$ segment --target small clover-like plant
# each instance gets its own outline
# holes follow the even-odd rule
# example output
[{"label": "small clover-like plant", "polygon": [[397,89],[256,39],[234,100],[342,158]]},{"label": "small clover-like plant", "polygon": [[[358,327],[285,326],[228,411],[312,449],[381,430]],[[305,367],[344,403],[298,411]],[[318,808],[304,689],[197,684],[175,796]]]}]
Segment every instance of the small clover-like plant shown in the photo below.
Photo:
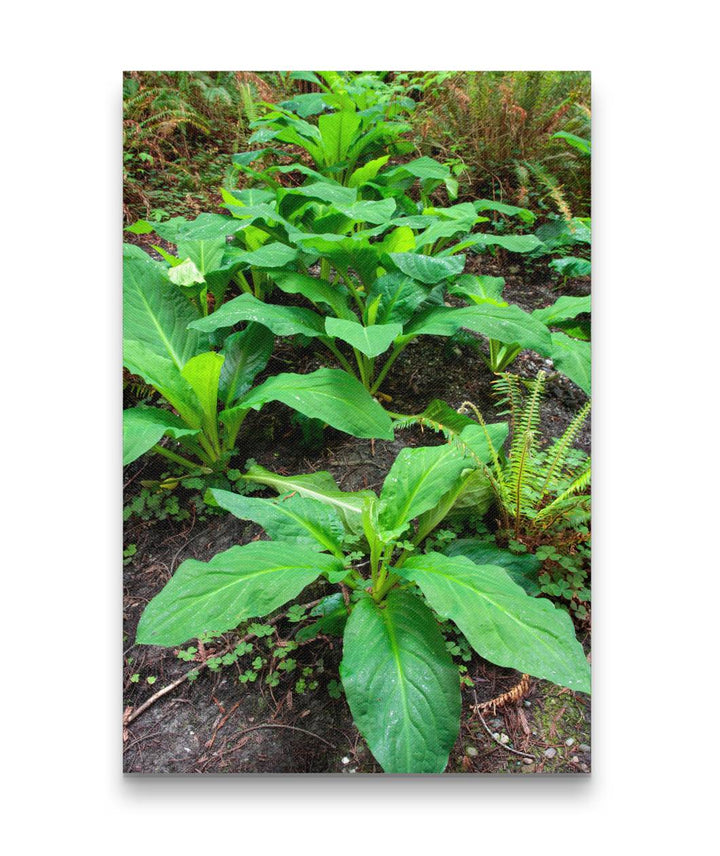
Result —
[{"label": "small clover-like plant", "polygon": [[[586,693],[590,690],[589,667],[568,615],[546,599],[530,597],[502,566],[417,548],[468,494],[477,493],[477,474],[507,434],[507,424],[466,426],[455,441],[438,447],[402,449],[377,496],[373,491],[343,492],[328,472],[285,477],[253,465],[244,478],[277,490],[277,499],[261,499],[214,488],[210,498],[239,518],[260,524],[271,539],[233,547],[204,562],[188,558],[144,611],[137,630],[137,643],[177,646],[206,633],[222,634],[250,618],[266,616],[293,600],[311,583],[342,584],[341,591],[327,597],[311,612],[325,628],[344,637],[340,676],[351,714],[377,760],[386,772],[442,772],[460,730],[461,680],[468,681],[453,660],[438,619],[451,621],[468,645],[486,659]],[[266,681],[271,687],[296,666],[295,658],[278,656],[279,641],[267,638],[273,659]],[[363,560],[347,562],[344,545],[349,535],[353,553],[362,550]],[[458,636],[449,646],[462,660],[465,652]],[[258,672],[264,661],[258,656],[252,668]]]}]

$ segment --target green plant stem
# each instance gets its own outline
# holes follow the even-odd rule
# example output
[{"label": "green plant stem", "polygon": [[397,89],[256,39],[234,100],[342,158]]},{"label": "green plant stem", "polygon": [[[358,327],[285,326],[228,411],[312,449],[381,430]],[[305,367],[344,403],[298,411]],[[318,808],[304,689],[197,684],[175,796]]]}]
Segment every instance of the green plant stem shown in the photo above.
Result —
[{"label": "green plant stem", "polygon": [[364,315],[365,310],[365,306],[361,298],[358,290],[352,280],[346,272],[339,269],[338,270],[344,282],[348,288],[360,311],[361,315]]},{"label": "green plant stem", "polygon": [[383,366],[377,378],[370,389],[370,394],[375,394],[381,385],[394,362],[402,352],[410,343],[411,339],[399,345],[395,345],[391,354]]},{"label": "green plant stem", "polygon": [[401,577],[391,572],[384,581],[377,589],[373,591],[373,599],[377,602],[381,601],[390,590],[397,584]]},{"label": "green plant stem", "polygon": [[152,450],[172,461],[188,468],[196,470],[202,468],[202,464],[198,464],[163,447],[157,444],[151,448]]},{"label": "green plant stem", "polygon": [[350,374],[357,377],[358,375],[351,364],[334,343],[331,339],[324,337],[319,337],[321,342],[332,352],[346,371]]}]

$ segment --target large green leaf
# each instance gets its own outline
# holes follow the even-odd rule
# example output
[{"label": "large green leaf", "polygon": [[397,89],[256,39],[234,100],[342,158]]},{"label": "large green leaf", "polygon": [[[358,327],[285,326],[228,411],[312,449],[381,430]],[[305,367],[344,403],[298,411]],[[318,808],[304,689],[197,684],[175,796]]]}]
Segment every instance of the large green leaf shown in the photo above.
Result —
[{"label": "large green leaf", "polygon": [[554,332],[551,337],[552,347],[550,355],[556,368],[578,385],[587,395],[591,395],[591,354],[592,350],[591,343],[571,338],[562,333]]},{"label": "large green leaf", "polygon": [[180,372],[192,388],[199,402],[207,424],[216,423],[219,381],[224,359],[224,355],[214,352],[208,352],[194,356],[188,361]]},{"label": "large green leaf", "polygon": [[271,331],[261,324],[251,323],[243,330],[232,335],[225,339],[221,353],[224,357],[219,384],[219,395],[226,407],[230,406],[249,389],[256,375],[265,368],[273,349],[274,337]]},{"label": "large green leaf", "polygon": [[125,257],[123,267],[123,339],[141,342],[150,350],[164,358],[169,358],[178,369],[182,368],[189,358],[202,349],[203,338],[196,332],[187,329],[189,323],[199,318],[200,312],[175,285],[169,282],[162,266],[148,257],[147,261],[134,257]]},{"label": "large green leaf", "polygon": [[260,541],[241,546],[235,546],[216,555],[207,563],[191,559],[184,561],[162,591],[150,601],[140,620],[137,631],[136,644],[177,645],[206,633],[219,634],[234,628],[245,619],[264,616],[295,597],[322,573],[340,572],[343,564],[339,559],[298,544],[284,544],[268,541]]},{"label": "large green leaf", "polygon": [[556,609],[549,600],[529,597],[501,566],[478,565],[464,556],[449,557],[434,552],[421,555],[412,555],[396,572],[405,578],[417,583],[430,605],[440,616],[452,619],[476,651],[483,657],[498,665],[513,668],[578,691],[590,692],[590,672],[582,647],[576,639],[571,619],[564,610]]},{"label": "large green leaf", "polygon": [[176,416],[170,412],[159,408],[141,406],[133,408],[123,410],[123,467],[138,458],[154,446],[166,433],[176,439],[183,436],[198,434],[198,428],[189,428]]},{"label": "large green leaf", "polygon": [[495,451],[500,450],[505,442],[509,432],[508,424],[504,422],[487,424],[484,426],[474,423],[464,428],[460,434],[460,441],[467,446],[477,462],[489,463],[493,457],[489,442]]},{"label": "large green leaf", "polygon": [[325,335],[323,318],[312,310],[301,308],[275,305],[262,302],[250,294],[243,294],[223,304],[220,309],[208,316],[193,322],[190,327],[205,332],[211,332],[224,327],[230,327],[241,321],[252,321],[262,324],[279,336],[301,334],[311,337]]},{"label": "large green leaf", "polygon": [[445,646],[445,642],[436,620],[425,604],[411,592],[394,590],[380,606],[367,596],[357,603],[346,624],[340,672],[348,703],[356,724],[376,759],[387,773],[441,773],[446,767],[450,750],[458,736],[461,701],[458,673]]},{"label": "large green leaf", "polygon": [[400,271],[421,282],[429,284],[436,284],[450,277],[456,276],[462,272],[465,262],[465,256],[454,256],[441,258],[428,256],[408,252],[406,253],[390,253],[389,256]]},{"label": "large green leaf", "polygon": [[282,373],[271,378],[249,392],[240,403],[240,407],[259,409],[269,401],[279,401],[309,417],[320,419],[335,428],[357,437],[393,439],[392,421],[381,406],[357,380],[342,370],[322,368],[308,374]]},{"label": "large green leaf", "polygon": [[487,199],[480,199],[472,203],[477,212],[489,210],[496,211],[504,214],[508,216],[516,216],[524,222],[531,224],[535,221],[536,217],[534,213],[527,209]]},{"label": "large green leaf", "polygon": [[433,507],[453,486],[464,470],[472,467],[473,463],[456,443],[433,447],[405,448],[398,454],[384,482],[380,495],[382,505],[379,517],[380,524],[385,530],[399,534],[405,529],[411,520]]},{"label": "large green leaf", "polygon": [[297,257],[299,250],[279,242],[273,242],[262,245],[257,249],[249,251],[242,250],[235,248],[230,248],[227,252],[228,260],[239,262],[249,267],[264,268],[282,268]]},{"label": "large green leaf", "polygon": [[202,412],[200,404],[189,382],[182,376],[180,368],[168,357],[164,357],[158,354],[143,342],[124,340],[123,345],[123,363],[131,373],[138,375],[147,383],[155,388],[178,412],[184,421],[192,428],[199,428],[202,421]]},{"label": "large green leaf", "polygon": [[356,315],[348,308],[347,297],[347,290],[344,286],[332,285],[327,281],[296,272],[271,273],[271,277],[282,291],[293,294],[300,294],[314,304],[325,304],[330,307],[337,317],[342,318],[354,319]]},{"label": "large green leaf", "polygon": [[347,182],[348,186],[354,188],[359,187],[366,182],[372,180],[378,173],[381,168],[386,164],[389,159],[390,155],[385,155],[368,162],[354,171]]},{"label": "large green leaf", "polygon": [[403,339],[410,339],[420,335],[451,336],[461,328],[465,328],[481,334],[488,338],[511,344],[516,343],[523,347],[535,350],[542,354],[548,354],[551,348],[550,332],[545,325],[515,305],[500,306],[490,303],[483,303],[477,305],[459,308],[439,307],[425,311],[405,329]]},{"label": "large green leaf", "polygon": [[385,352],[402,332],[402,325],[397,323],[370,325],[366,326],[356,321],[328,317],[325,321],[327,333],[334,338],[339,338],[369,357],[375,357]]},{"label": "large green leaf", "polygon": [[319,117],[318,126],[322,139],[322,145],[325,166],[331,166],[344,161],[359,129],[361,124],[361,119],[356,112],[346,110],[330,114],[326,114]]},{"label": "large green leaf", "polygon": [[327,550],[342,559],[341,542],[345,531],[341,520],[334,508],[318,500],[298,495],[286,496],[279,500],[251,497],[215,488],[208,492],[219,506],[241,519],[250,520],[263,527],[272,540],[303,543],[315,550]]},{"label": "large green leaf", "polygon": [[449,293],[464,296],[479,304],[488,301],[498,304],[507,305],[502,299],[502,294],[505,284],[505,279],[501,277],[463,274],[450,288]]},{"label": "large green leaf", "polygon": [[337,210],[352,220],[359,223],[384,224],[390,219],[394,212],[396,207],[396,202],[392,199],[385,199],[377,200],[358,201],[350,205],[336,205]]},{"label": "large green leaf", "polygon": [[554,326],[558,326],[562,322],[576,318],[580,313],[591,313],[591,298],[588,294],[587,296],[560,296],[553,305],[532,311],[533,316],[549,327]]},{"label": "large green leaf", "polygon": [[326,471],[290,476],[279,475],[255,464],[249,467],[243,478],[250,481],[269,486],[280,494],[289,494],[296,492],[301,496],[317,500],[336,509],[349,533],[358,534],[362,532],[362,517],[363,509],[368,501],[376,497],[372,491],[364,490],[353,492],[342,491],[330,473]]},{"label": "large green leaf", "polygon": [[395,323],[404,324],[411,318],[420,305],[427,300],[429,293],[428,289],[409,276],[397,272],[380,276],[373,284],[368,293],[367,302],[368,306],[377,305],[376,323],[383,324]]},{"label": "large green leaf", "polygon": [[533,251],[542,246],[542,242],[534,235],[495,235],[480,233],[471,235],[471,236],[452,248],[453,253],[469,248],[484,249],[491,246],[498,246],[511,252],[524,253]]},{"label": "large green leaf", "polygon": [[507,549],[502,549],[492,542],[469,538],[452,541],[444,551],[445,555],[452,557],[459,556],[464,556],[478,565],[492,565],[504,568],[512,579],[529,595],[534,597],[541,593],[538,577],[542,564],[532,553],[516,554]]}]

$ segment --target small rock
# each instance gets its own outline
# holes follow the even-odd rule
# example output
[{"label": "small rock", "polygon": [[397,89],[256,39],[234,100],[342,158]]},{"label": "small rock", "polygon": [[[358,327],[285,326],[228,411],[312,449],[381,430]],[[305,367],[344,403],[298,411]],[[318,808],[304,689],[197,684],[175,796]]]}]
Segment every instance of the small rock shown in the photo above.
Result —
[{"label": "small rock", "polygon": [[522,759],[522,763],[526,765],[533,765],[535,761],[531,758],[527,757],[523,757]]},{"label": "small rock", "polygon": [[479,753],[477,749],[473,746],[468,746],[466,749],[466,754],[471,757],[477,757]]},{"label": "small rock", "polygon": [[500,734],[499,736],[499,732],[494,732],[492,735],[493,739],[497,740],[495,741],[499,740]]},{"label": "small rock", "polygon": [[591,746],[587,744],[583,743],[580,743],[578,749],[582,752],[587,753],[591,752]]},{"label": "small rock", "polygon": [[570,737],[565,740],[565,745],[569,747],[573,745],[575,742],[574,738]]},{"label": "small rock", "polygon": [[529,700],[525,700],[523,703],[524,707],[529,708],[533,705],[532,704]]},{"label": "small rock", "polygon": [[571,762],[576,764],[579,763],[579,759],[578,756],[574,756],[571,758]]},{"label": "small rock", "polygon": [[549,758],[553,758],[556,754],[556,750],[553,748],[549,748],[544,751],[544,753],[545,757]]},{"label": "small rock", "polygon": [[342,764],[345,765],[349,764],[351,762],[350,761],[349,757],[345,756],[341,759]]},{"label": "small rock", "polygon": [[508,743],[510,739],[508,735],[504,733],[503,733],[501,734],[500,735],[499,740],[501,744],[506,744]]}]

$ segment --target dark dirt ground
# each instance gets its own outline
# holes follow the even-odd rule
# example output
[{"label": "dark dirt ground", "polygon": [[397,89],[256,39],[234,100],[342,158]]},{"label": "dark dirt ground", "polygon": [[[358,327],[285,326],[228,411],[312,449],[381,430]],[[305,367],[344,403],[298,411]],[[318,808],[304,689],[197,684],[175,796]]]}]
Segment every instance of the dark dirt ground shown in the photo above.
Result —
[{"label": "dark dirt ground", "polygon": [[[265,681],[267,665],[254,683],[239,684],[238,677],[257,653],[269,654],[263,640],[252,640],[257,649],[237,663],[214,672],[201,668],[195,682],[184,680],[125,726],[122,734],[125,773],[366,773],[381,772],[354,726],[343,696],[334,700],[326,687],[335,678],[342,651],[339,639],[320,637],[294,651],[298,669],[272,688]],[[473,707],[514,687],[521,675],[489,664],[474,654],[467,670],[476,687],[463,689],[463,713],[460,733],[446,772],[519,773],[587,773],[590,769],[590,698],[533,678],[525,698],[479,717]],[[129,520],[125,526],[125,544],[134,543],[138,551],[124,569],[123,615],[124,621],[123,679],[126,719],[156,693],[201,664],[181,661],[173,650],[132,645],[138,620],[145,606],[187,557],[207,561],[216,553],[263,536],[260,527],[226,516],[212,515],[203,520]],[[343,489],[379,488],[398,452],[406,445],[432,445],[443,438],[415,427],[397,431],[394,442],[361,440],[327,429],[323,451],[314,454],[304,450],[283,406],[268,407],[248,418],[233,465],[241,467],[250,456],[269,469],[291,473],[329,470]],[[456,407],[469,398],[489,418],[493,417],[492,376],[475,348],[424,336],[401,355],[383,388],[396,412],[420,413],[434,397]],[[467,270],[506,277],[505,298],[529,310],[553,303],[560,294],[588,294],[589,280],[570,280],[560,292],[554,289],[543,264],[527,270],[477,256]],[[514,372],[531,379],[541,367],[549,372],[542,412],[543,435],[559,436],[587,396],[540,356],[525,350],[511,367]],[[152,478],[160,462],[142,459],[125,469],[126,503],[138,489],[139,479]],[[299,369],[296,352],[279,340],[266,373]],[[302,667],[313,667],[318,689],[295,693],[295,682]],[[282,619],[275,625],[274,641],[289,639],[298,627]],[[322,581],[306,589],[299,601],[311,602],[324,594]],[[238,638],[228,633],[204,652],[209,657]],[[309,349],[301,359],[304,372],[321,364]],[[590,452],[590,427],[587,423],[577,445]],[[581,638],[588,651],[589,638]]]}]

